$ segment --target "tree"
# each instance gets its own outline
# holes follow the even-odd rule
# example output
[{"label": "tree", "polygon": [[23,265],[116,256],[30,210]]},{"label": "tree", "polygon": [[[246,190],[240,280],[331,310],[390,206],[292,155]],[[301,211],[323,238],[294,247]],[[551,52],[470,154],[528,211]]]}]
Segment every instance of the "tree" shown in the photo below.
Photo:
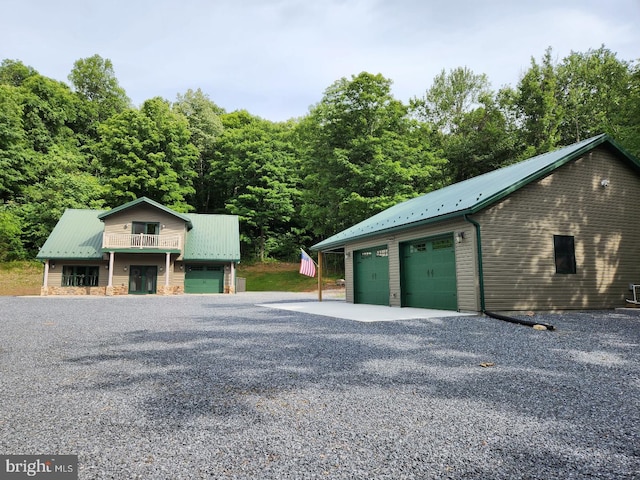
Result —
[{"label": "tree", "polygon": [[8,85],[16,87],[21,87],[25,80],[34,75],[39,74],[36,70],[29,66],[25,66],[21,61],[17,60],[4,59],[0,65],[0,84]]},{"label": "tree", "polygon": [[211,209],[212,184],[211,179],[211,163],[213,159],[215,143],[224,130],[220,116],[225,112],[213,102],[199,89],[194,91],[190,89],[183,95],[178,95],[176,101],[173,105],[173,110],[185,116],[188,122],[191,135],[191,141],[197,148],[199,152],[192,167],[197,175],[194,180],[195,194],[193,202],[197,212],[204,213],[209,213]]},{"label": "tree", "polygon": [[447,160],[452,183],[459,182],[496,169],[512,162],[517,158],[517,145],[513,134],[510,130],[507,121],[496,100],[491,95],[487,94],[478,99],[480,106],[460,117],[455,132],[445,136],[443,140],[443,153]]},{"label": "tree", "polygon": [[412,109],[423,119],[435,125],[437,129],[444,133],[454,132],[463,120],[464,115],[469,112],[478,104],[479,100],[490,92],[488,79],[485,74],[476,74],[466,67],[459,67],[451,70],[448,75],[444,69],[434,79],[433,84],[427,91],[423,98],[414,98],[411,103]]},{"label": "tree", "polygon": [[640,159],[640,62],[637,62],[630,67],[629,85],[627,95],[619,110],[613,114],[616,123],[616,137],[627,150]]},{"label": "tree", "polygon": [[325,236],[345,228],[394,204],[429,190],[439,172],[441,163],[431,151],[424,130],[407,116],[407,107],[391,96],[391,81],[382,76],[364,72],[349,79],[342,78],[327,89],[322,100],[311,111],[298,128],[304,156],[304,196],[302,212],[308,223],[308,228],[318,236]]},{"label": "tree", "polygon": [[515,96],[514,107],[516,111],[516,116],[520,124],[521,141],[526,147],[523,156],[529,157],[550,151],[558,145],[561,139],[560,132],[560,126],[564,112],[560,99],[558,80],[555,67],[552,60],[552,51],[549,47],[543,56],[542,65],[538,65],[535,59],[531,57],[531,66],[518,84]]},{"label": "tree", "polygon": [[25,259],[27,254],[23,246],[21,236],[22,231],[20,218],[14,212],[12,206],[6,205],[0,205],[0,262]]},{"label": "tree", "polygon": [[82,169],[84,162],[84,157],[77,148],[63,145],[55,145],[47,153],[38,155],[37,167],[34,173],[34,181],[23,190],[21,204],[15,208],[15,213],[21,220],[23,244],[27,250],[33,254],[41,247],[58,220],[67,208],[100,208],[103,204],[102,198],[104,193],[104,189],[97,178]]},{"label": "tree", "polygon": [[22,119],[23,112],[22,97],[19,89],[13,86],[0,84],[0,202],[15,200],[21,190],[28,182],[30,172],[26,169],[28,153]]},{"label": "tree", "polygon": [[91,57],[77,60],[68,77],[73,86],[75,91],[89,106],[85,113],[87,122],[92,125],[103,122],[112,116],[125,110],[131,106],[131,102],[124,89],[120,86],[115,74],[111,60],[102,58],[97,54]]},{"label": "tree", "polygon": [[223,178],[226,201],[226,212],[240,216],[241,222],[241,240],[249,249],[249,256],[254,256],[263,261],[273,252],[281,249],[283,241],[292,231],[291,222],[296,212],[295,205],[299,196],[294,150],[290,140],[290,127],[287,123],[281,124],[273,123],[251,115],[245,111],[239,111],[221,116],[225,128],[216,145],[215,157],[218,170],[214,174]]},{"label": "tree", "polygon": [[627,103],[631,78],[629,66],[626,62],[618,60],[614,53],[603,46],[595,50],[589,50],[585,53],[573,52],[561,62],[557,69],[558,83],[564,113],[560,123],[560,133],[563,144],[570,144],[601,133],[608,133],[617,138],[619,131],[616,123],[620,109]]},{"label": "tree", "polygon": [[195,191],[191,182],[196,175],[191,166],[198,154],[197,148],[190,141],[190,134],[187,121],[183,116],[171,111],[169,103],[157,97],[144,102],[140,110],[131,109],[116,115],[98,127],[101,138],[97,150],[101,166],[101,175],[106,188],[105,198],[109,206],[116,206],[142,196],[146,196],[180,212],[194,210],[186,201]]},{"label": "tree", "polygon": [[483,74],[476,74],[468,68],[458,67],[447,74],[444,70],[437,76],[423,98],[414,98],[411,102],[411,109],[414,115],[434,126],[436,133],[433,137],[433,143],[441,149],[443,157],[447,159],[446,171],[447,183],[461,181],[499,167],[510,161],[514,151],[514,144],[511,130],[501,104],[490,89],[487,77]]}]

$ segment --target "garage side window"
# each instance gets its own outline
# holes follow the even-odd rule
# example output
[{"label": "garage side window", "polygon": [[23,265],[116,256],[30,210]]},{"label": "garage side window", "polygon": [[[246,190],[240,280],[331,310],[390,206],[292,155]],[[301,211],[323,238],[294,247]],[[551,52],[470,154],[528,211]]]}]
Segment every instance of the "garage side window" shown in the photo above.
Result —
[{"label": "garage side window", "polygon": [[558,274],[576,274],[575,244],[573,236],[554,235],[554,249],[556,272]]}]

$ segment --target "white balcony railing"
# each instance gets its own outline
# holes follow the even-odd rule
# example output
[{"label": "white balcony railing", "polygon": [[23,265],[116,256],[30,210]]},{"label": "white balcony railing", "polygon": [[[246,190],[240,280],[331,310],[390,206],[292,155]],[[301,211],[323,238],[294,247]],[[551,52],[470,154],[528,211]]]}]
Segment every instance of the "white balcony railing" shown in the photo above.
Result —
[{"label": "white balcony railing", "polygon": [[136,249],[154,248],[161,249],[181,249],[181,235],[169,235],[133,234],[117,234],[103,233],[103,248],[115,248],[120,249],[127,248]]}]

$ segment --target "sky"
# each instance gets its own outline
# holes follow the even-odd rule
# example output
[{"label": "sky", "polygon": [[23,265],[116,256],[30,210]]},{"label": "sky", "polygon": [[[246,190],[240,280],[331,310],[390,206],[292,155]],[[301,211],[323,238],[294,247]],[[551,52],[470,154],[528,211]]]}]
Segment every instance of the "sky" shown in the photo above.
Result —
[{"label": "sky", "polygon": [[393,80],[392,92],[395,98],[407,103],[410,98],[423,96],[438,73],[465,66],[477,74],[486,74],[494,91],[506,85],[515,86],[534,58],[539,62],[549,46],[556,62],[573,52],[583,52],[605,46],[621,60],[632,61],[640,59],[640,0],[192,0],[0,0],[0,59],[20,60],[45,76],[70,84],[67,78],[76,60],[96,55],[112,61],[116,77],[136,107],[157,95],[174,102],[177,95],[200,88],[213,102],[228,111],[241,109],[274,122],[305,116],[333,82],[367,71]]}]

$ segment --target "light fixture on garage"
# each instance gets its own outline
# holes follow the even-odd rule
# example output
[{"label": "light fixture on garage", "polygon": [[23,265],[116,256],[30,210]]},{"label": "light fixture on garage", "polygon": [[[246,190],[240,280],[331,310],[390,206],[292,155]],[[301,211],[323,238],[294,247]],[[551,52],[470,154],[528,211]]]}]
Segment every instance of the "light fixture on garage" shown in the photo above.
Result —
[{"label": "light fixture on garage", "polygon": [[457,243],[463,242],[461,241],[464,240],[465,236],[465,232],[463,231],[457,233],[456,238]]},{"label": "light fixture on garage", "polygon": [[608,187],[609,185],[609,179],[605,179],[607,178],[601,180],[600,185],[604,188]]}]

